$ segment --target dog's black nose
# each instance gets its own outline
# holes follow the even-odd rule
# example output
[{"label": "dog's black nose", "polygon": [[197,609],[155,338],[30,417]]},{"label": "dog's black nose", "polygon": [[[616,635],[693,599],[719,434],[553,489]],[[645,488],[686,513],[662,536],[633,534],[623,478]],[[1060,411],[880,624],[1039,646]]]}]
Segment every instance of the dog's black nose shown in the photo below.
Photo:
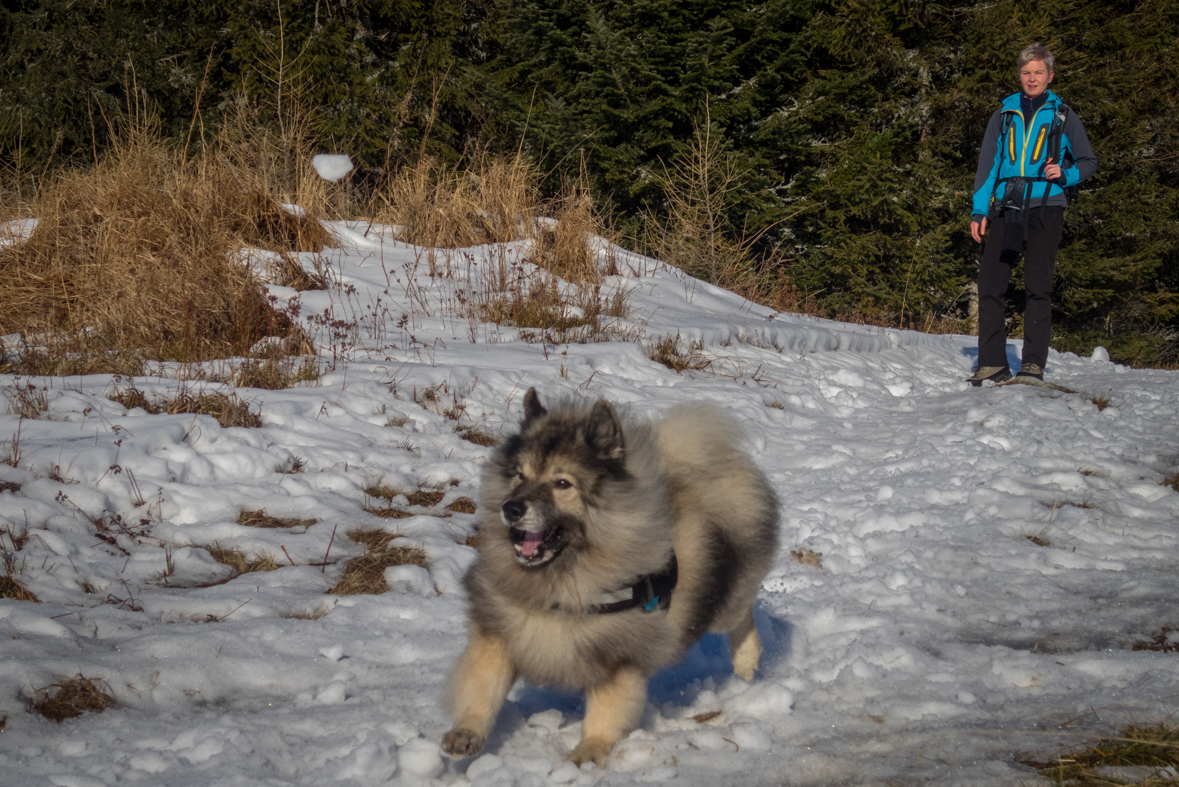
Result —
[{"label": "dog's black nose", "polygon": [[521,519],[526,512],[527,508],[526,504],[522,501],[516,500],[509,500],[503,504],[502,509],[504,517],[510,522],[515,522]]}]

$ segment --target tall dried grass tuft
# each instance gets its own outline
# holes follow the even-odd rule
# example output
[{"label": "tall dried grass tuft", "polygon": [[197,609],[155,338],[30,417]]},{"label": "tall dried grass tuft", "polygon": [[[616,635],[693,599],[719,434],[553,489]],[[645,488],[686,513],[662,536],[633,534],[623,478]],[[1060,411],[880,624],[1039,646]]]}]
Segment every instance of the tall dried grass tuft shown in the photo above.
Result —
[{"label": "tall dried grass tuft", "polygon": [[581,285],[599,284],[603,279],[592,246],[596,237],[605,234],[603,223],[595,211],[588,190],[578,186],[568,187],[550,206],[552,221],[537,222],[533,251],[528,259],[561,279]]},{"label": "tall dried grass tuft", "polygon": [[531,237],[531,222],[526,218],[534,214],[538,200],[538,176],[532,164],[524,156],[502,159],[482,154],[475,157],[466,171],[449,167],[429,156],[422,156],[415,165],[402,167],[378,196],[379,202],[376,218],[381,222],[398,226],[400,240],[429,249],[454,249],[489,243],[507,243]]},{"label": "tall dried grass tuft", "polygon": [[449,168],[427,155],[401,169],[380,193],[376,220],[399,227],[399,239],[424,248],[431,275],[444,274],[450,257],[443,252],[444,263],[440,266],[435,249],[454,249],[486,244],[503,244],[528,240],[533,242],[527,259],[567,281],[582,284],[600,283],[601,276],[591,245],[595,237],[605,234],[604,225],[596,211],[587,189],[578,181],[546,205],[541,202],[541,174],[527,157],[519,152],[509,157],[493,157],[483,152],[473,156],[464,169]]},{"label": "tall dried grass tuft", "polygon": [[22,333],[33,352],[46,354],[46,367],[79,354],[91,359],[94,372],[108,362],[110,371],[127,372],[125,360],[149,358],[193,361],[244,354],[264,336],[285,336],[292,328],[289,316],[275,310],[250,271],[233,253],[245,245],[280,252],[321,250],[330,238],[318,223],[284,210],[253,176],[213,153],[191,161],[167,147],[150,127],[129,133],[105,159],[89,170],[67,172],[44,185],[31,210],[39,222],[27,240],[0,248],[0,333]]}]

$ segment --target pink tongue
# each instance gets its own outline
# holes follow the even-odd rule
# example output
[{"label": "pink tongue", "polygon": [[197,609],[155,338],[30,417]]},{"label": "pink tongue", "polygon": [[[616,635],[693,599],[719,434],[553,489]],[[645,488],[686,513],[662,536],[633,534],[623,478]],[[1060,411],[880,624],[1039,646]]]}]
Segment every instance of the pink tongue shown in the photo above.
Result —
[{"label": "pink tongue", "polygon": [[524,539],[521,543],[521,550],[522,554],[529,557],[535,554],[543,542],[543,533],[534,533],[526,530]]}]

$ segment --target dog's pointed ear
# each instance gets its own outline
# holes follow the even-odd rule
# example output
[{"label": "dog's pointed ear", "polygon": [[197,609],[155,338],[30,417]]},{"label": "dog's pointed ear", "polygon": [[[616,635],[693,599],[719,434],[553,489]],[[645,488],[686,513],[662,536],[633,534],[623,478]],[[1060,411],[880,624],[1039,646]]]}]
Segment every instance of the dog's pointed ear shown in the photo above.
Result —
[{"label": "dog's pointed ear", "polygon": [[541,403],[536,390],[533,386],[525,393],[524,402],[525,423],[544,415],[548,412]]},{"label": "dog's pointed ear", "polygon": [[607,400],[601,399],[596,402],[590,414],[586,434],[587,443],[603,458],[618,460],[622,458],[625,449],[622,425],[614,408]]}]

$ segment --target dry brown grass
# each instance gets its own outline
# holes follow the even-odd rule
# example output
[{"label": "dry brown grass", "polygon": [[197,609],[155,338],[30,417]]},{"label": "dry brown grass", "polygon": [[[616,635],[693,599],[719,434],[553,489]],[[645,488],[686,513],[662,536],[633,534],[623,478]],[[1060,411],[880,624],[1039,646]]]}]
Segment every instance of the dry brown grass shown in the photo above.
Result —
[{"label": "dry brown grass", "polygon": [[402,493],[401,492],[383,484],[373,484],[363,490],[366,495],[370,497],[383,499],[388,501]]},{"label": "dry brown grass", "polygon": [[290,612],[285,616],[287,619],[306,620],[317,620],[321,619],[329,614],[330,610],[319,608],[312,611],[300,612]]},{"label": "dry brown grass", "polygon": [[70,171],[44,183],[36,200],[28,208],[39,222],[27,241],[0,250],[0,333],[19,333],[28,338],[31,352],[47,357],[27,359],[27,365],[60,373],[70,356],[80,354],[90,360],[88,371],[103,367],[117,371],[148,358],[193,361],[244,354],[264,336],[285,336],[291,329],[290,317],[274,309],[248,268],[235,259],[244,245],[280,252],[321,250],[330,238],[319,223],[285,212],[254,174],[232,166],[220,155],[212,153],[197,160],[186,159],[164,145],[152,130],[139,129],[120,142],[105,159],[89,170]]},{"label": "dry brown grass", "polygon": [[[1179,765],[1179,729],[1171,721],[1152,724],[1131,724],[1118,736],[1096,741],[1085,749],[1060,756],[1056,761],[1046,762],[1027,760],[1021,762],[1034,768],[1053,784],[1080,787],[1094,787],[1123,784],[1133,784],[1148,787],[1161,787],[1175,784],[1174,771]],[[1118,768],[1133,769],[1119,773]]]},{"label": "dry brown grass", "polygon": [[586,190],[580,183],[568,186],[561,195],[544,205],[541,199],[541,173],[522,152],[498,158],[479,151],[466,162],[463,169],[450,168],[425,155],[414,164],[402,167],[378,195],[377,221],[398,226],[400,239],[424,248],[430,275],[446,275],[454,256],[434,251],[532,240],[527,259],[566,281],[582,284],[600,283],[602,277],[590,244],[596,236],[606,235],[605,226]]},{"label": "dry brown grass", "polygon": [[283,528],[308,527],[317,523],[318,519],[282,518],[269,515],[263,510],[243,512],[239,515],[237,523],[244,526],[262,528]]},{"label": "dry brown grass", "polygon": [[247,557],[245,553],[240,550],[223,548],[216,542],[212,545],[208,545],[203,547],[216,561],[228,566],[235,571],[234,576],[256,572],[266,572],[275,570],[279,567],[273,556],[264,553],[251,558]]},{"label": "dry brown grass", "polygon": [[26,589],[23,585],[10,576],[0,576],[0,598],[5,598],[20,601],[26,601],[39,603],[39,599],[30,591]]},{"label": "dry brown grass", "polygon": [[1090,397],[1090,401],[1101,411],[1113,405],[1113,401],[1111,396],[1107,394],[1103,394],[1101,395],[1097,395]]},{"label": "dry brown grass", "polygon": [[108,683],[100,679],[87,678],[79,674],[72,678],[62,677],[52,685],[35,690],[34,698],[30,705],[30,709],[50,720],[59,723],[67,719],[78,717],[85,712],[100,712],[117,706]]},{"label": "dry brown grass", "polygon": [[1169,639],[1167,636],[1174,632],[1179,632],[1179,628],[1164,626],[1148,640],[1142,640],[1134,643],[1131,650],[1138,651],[1147,650],[1157,652],[1179,653],[1179,641],[1173,638]]},{"label": "dry brown grass", "polygon": [[409,505],[420,507],[434,507],[443,500],[446,494],[440,487],[423,487],[408,492],[394,489],[388,486],[377,484],[367,487],[364,491],[367,496],[390,501],[399,495],[405,495]]},{"label": "dry brown grass", "polygon": [[475,501],[467,497],[460,497],[447,505],[447,509],[456,513],[468,514],[472,514],[476,513],[477,507]]},{"label": "dry brown grass", "polygon": [[689,370],[701,371],[710,368],[712,364],[702,353],[702,345],[698,342],[684,342],[678,334],[674,336],[667,336],[653,340],[648,346],[648,357],[655,361],[664,365],[680,374]]},{"label": "dry brown grass", "polygon": [[589,343],[623,339],[624,333],[605,319],[625,317],[629,311],[628,292],[620,290],[605,299],[601,293],[601,286],[596,284],[576,285],[563,291],[556,279],[546,272],[539,272],[517,264],[510,264],[497,275],[478,283],[469,300],[461,304],[464,315],[483,321],[519,328],[522,340],[552,344]]},{"label": "dry brown grass", "polygon": [[290,287],[301,292],[311,290],[326,290],[330,285],[326,270],[318,266],[312,271],[308,271],[291,255],[284,253],[280,259],[277,281],[281,285]]},{"label": "dry brown grass", "polygon": [[[379,195],[377,221],[399,226],[399,237],[406,242],[429,249],[454,249],[490,243],[506,243],[531,237],[530,217],[539,201],[537,187],[540,177],[526,157],[494,158],[483,154],[475,156],[466,171],[449,167],[428,156],[422,156],[415,165],[402,167]],[[429,258],[431,274],[442,273],[434,258]]]},{"label": "dry brown grass", "polygon": [[44,387],[39,387],[33,383],[21,384],[18,379],[11,387],[3,387],[2,392],[6,412],[17,416],[22,419],[39,420],[42,413],[48,410],[48,390]]},{"label": "dry brown grass", "polygon": [[443,500],[445,496],[444,492],[440,490],[428,488],[422,488],[407,494],[407,498],[410,505],[422,507],[431,507],[435,506]]},{"label": "dry brown grass", "polygon": [[500,441],[500,437],[472,428],[458,428],[459,437],[464,440],[483,447],[492,447],[498,445]]},{"label": "dry brown grass", "polygon": [[[408,492],[397,490],[387,486],[376,484],[364,489],[365,497],[375,502],[366,503],[365,510],[379,517],[386,518],[407,518],[419,514],[393,507],[391,503],[392,499],[402,494],[406,496],[409,506],[421,508],[434,508],[445,498],[445,492],[435,487],[424,487]],[[383,505],[375,501],[385,501]]]},{"label": "dry brown grass", "polygon": [[402,519],[411,517],[416,515],[416,514],[386,505],[387,506],[367,506],[364,510],[380,518],[393,519]]},{"label": "dry brown grass", "polygon": [[153,414],[178,414],[185,413],[209,415],[215,418],[221,426],[227,428],[235,426],[249,428],[261,427],[261,416],[251,409],[251,403],[241,399],[234,393],[228,395],[218,392],[190,391],[184,387],[171,396],[158,402],[150,401],[144,392],[132,385],[120,388],[117,384],[116,390],[107,396],[110,400],[118,402],[129,409],[139,407]]},{"label": "dry brown grass", "polygon": [[347,535],[354,542],[364,545],[366,551],[363,556],[349,560],[345,566],[343,577],[327,593],[337,595],[378,594],[387,592],[389,588],[383,577],[386,568],[399,565],[415,565],[427,568],[426,554],[420,549],[411,547],[390,547],[390,543],[401,535],[377,529],[349,531]]},{"label": "dry brown grass", "polygon": [[603,223],[595,211],[588,190],[579,184],[565,188],[565,192],[549,205],[548,212],[554,221],[538,223],[534,236],[534,246],[527,259],[566,281],[584,285],[599,284],[603,278],[591,245],[595,237],[608,235]]},{"label": "dry brown grass", "polygon": [[271,390],[282,390],[306,383],[313,383],[319,381],[321,370],[313,357],[302,358],[294,357],[310,353],[312,349],[300,330],[297,342],[284,341],[275,345],[273,349],[268,350],[268,356],[261,362],[254,358],[248,359],[238,367],[234,376],[234,382],[237,387]]},{"label": "dry brown grass", "polygon": [[481,305],[481,318],[486,321],[521,328],[552,330],[566,332],[571,329],[590,324],[592,318],[569,309],[566,301],[561,295],[555,280],[537,278],[529,281],[519,279],[502,292],[494,293]]},{"label": "dry brown grass", "polygon": [[799,564],[821,569],[823,568],[821,561],[822,553],[805,548],[790,551],[791,556],[794,561]]}]

